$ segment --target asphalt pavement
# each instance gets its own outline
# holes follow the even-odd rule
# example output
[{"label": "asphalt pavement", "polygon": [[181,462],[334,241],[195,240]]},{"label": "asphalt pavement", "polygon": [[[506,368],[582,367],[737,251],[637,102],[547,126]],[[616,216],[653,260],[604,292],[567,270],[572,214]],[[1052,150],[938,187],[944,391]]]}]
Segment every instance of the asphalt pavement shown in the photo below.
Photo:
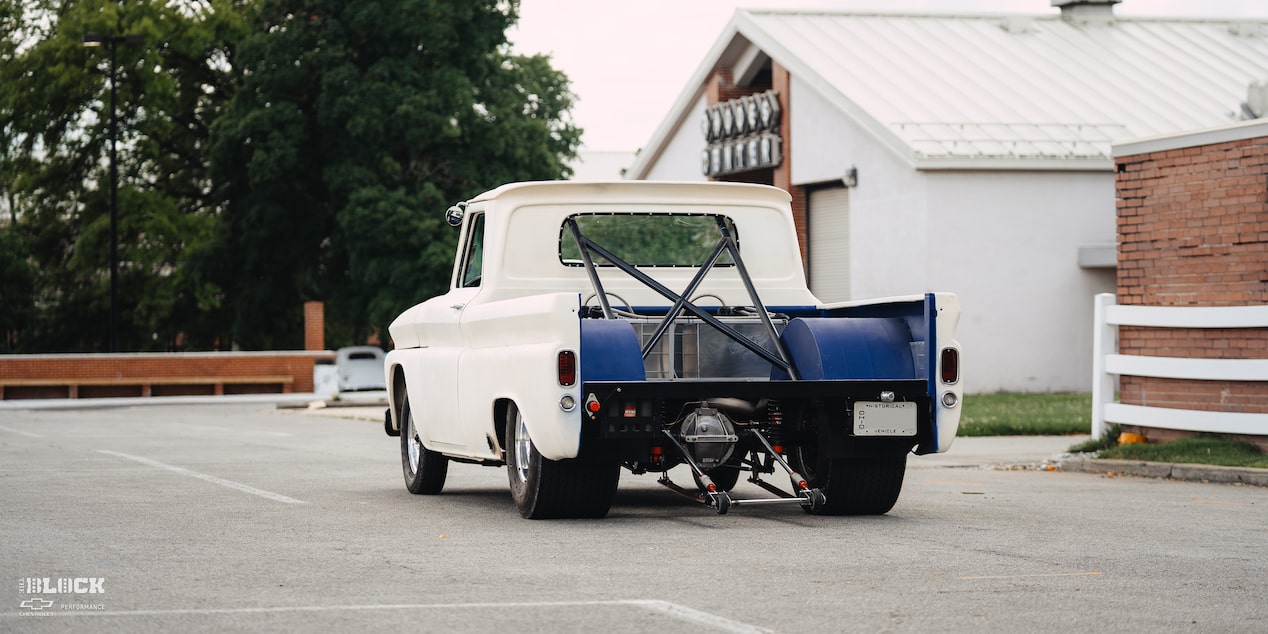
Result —
[{"label": "asphalt pavement", "polygon": [[[442,495],[409,495],[402,482],[399,440],[382,434],[382,405],[278,409],[273,403],[219,403],[0,411],[0,600],[0,632],[418,631],[423,632],[777,632],[1268,631],[1268,488],[1066,472],[1057,467],[1076,438],[959,438],[949,453],[910,459],[902,495],[893,511],[878,517],[812,517],[789,505],[742,505],[721,516],[671,493],[650,476],[623,475],[611,513],[601,520],[528,521],[519,516],[509,498],[505,469],[454,463]],[[749,496],[764,493],[743,482],[736,490]]]},{"label": "asphalt pavement", "polygon": [[[1071,454],[1068,448],[1088,440],[1087,434],[1066,436],[1022,436],[958,437],[949,452],[925,456],[909,461],[913,466],[1059,470],[1117,476],[1129,476],[1268,487],[1268,469],[1259,469],[1197,464],[1098,459],[1085,454]],[[387,395],[381,391],[341,393],[332,400],[308,393],[222,396],[26,400],[0,401],[0,410],[53,410],[175,405],[244,404],[276,405],[281,411],[382,423]]]},{"label": "asphalt pavement", "polygon": [[[909,465],[916,468],[977,467],[989,469],[1032,469],[1072,471],[1117,476],[1160,478],[1213,483],[1234,483],[1268,487],[1268,469],[1239,468],[1212,465],[1097,459],[1085,454],[1071,454],[1068,449],[1089,439],[1088,435],[1064,436],[1010,436],[958,437],[949,452],[911,458]],[[385,404],[380,402],[350,401],[328,403],[314,400],[309,407],[292,406],[293,410],[301,409],[308,414],[376,422],[383,422]]]}]

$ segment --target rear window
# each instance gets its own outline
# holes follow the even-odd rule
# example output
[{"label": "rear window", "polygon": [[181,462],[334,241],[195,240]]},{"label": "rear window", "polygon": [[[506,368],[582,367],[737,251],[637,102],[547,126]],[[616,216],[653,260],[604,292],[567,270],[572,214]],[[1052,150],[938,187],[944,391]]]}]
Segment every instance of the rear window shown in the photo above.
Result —
[{"label": "rear window", "polygon": [[[717,247],[721,238],[719,223],[723,224],[738,243],[739,237],[730,218],[715,214],[594,213],[573,215],[568,219],[576,222],[581,234],[630,264],[642,267],[695,267],[703,265]],[[559,254],[561,263],[567,266],[584,266],[580,250],[566,220],[560,229]],[[733,260],[729,253],[724,253],[716,264],[720,266],[734,265]],[[596,266],[611,266],[612,262],[592,253]]]}]

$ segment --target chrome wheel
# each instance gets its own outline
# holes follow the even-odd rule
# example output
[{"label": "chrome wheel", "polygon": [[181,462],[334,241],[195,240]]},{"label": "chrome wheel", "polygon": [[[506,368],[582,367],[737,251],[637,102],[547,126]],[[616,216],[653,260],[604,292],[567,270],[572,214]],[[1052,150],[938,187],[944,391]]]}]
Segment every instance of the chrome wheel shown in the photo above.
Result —
[{"label": "chrome wheel", "polygon": [[414,494],[436,494],[441,492],[447,475],[448,457],[430,450],[422,444],[417,426],[407,397],[400,412],[400,436],[402,469],[407,489]]},{"label": "chrome wheel", "polygon": [[515,452],[514,475],[521,484],[527,483],[529,474],[529,467],[532,456],[533,448],[532,442],[529,436],[523,416],[517,413],[513,452]]},{"label": "chrome wheel", "polygon": [[421,442],[418,436],[417,432],[412,416],[407,419],[408,428],[407,433],[408,443],[407,447],[409,466],[411,471],[416,473],[418,470],[421,451]]}]

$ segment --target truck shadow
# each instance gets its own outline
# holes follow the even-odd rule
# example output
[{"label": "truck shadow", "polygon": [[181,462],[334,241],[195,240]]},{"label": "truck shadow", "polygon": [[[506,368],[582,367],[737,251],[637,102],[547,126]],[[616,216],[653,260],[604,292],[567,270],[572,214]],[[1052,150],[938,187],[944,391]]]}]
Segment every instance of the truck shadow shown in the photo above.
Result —
[{"label": "truck shadow", "polygon": [[[897,516],[840,517],[809,515],[796,504],[734,504],[726,515],[720,515],[712,508],[695,502],[649,481],[619,487],[609,513],[602,519],[545,520],[549,522],[636,522],[661,521],[712,529],[719,529],[751,527],[753,522],[772,523],[808,528],[862,522],[902,523],[904,518]],[[457,514],[472,514],[505,513],[509,517],[517,515],[508,490],[501,487],[459,486],[445,489],[442,494],[419,496],[410,494],[403,489],[381,490],[374,496],[393,500],[397,503],[418,503]],[[770,497],[742,485],[735,493],[736,497]]]}]

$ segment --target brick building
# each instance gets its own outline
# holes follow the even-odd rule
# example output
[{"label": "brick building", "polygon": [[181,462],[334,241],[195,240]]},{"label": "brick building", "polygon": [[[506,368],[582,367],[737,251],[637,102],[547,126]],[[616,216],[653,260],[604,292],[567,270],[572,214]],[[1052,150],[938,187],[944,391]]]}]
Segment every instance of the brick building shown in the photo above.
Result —
[{"label": "brick building", "polygon": [[810,288],[825,303],[933,291],[956,292],[964,309],[956,337],[964,347],[963,369],[971,391],[1087,391],[1091,364],[1093,297],[1116,290],[1113,142],[1212,127],[1268,113],[1257,87],[1268,77],[1268,22],[1251,20],[1119,17],[1112,10],[1116,0],[1033,0],[1047,14],[1025,15],[789,10],[738,10],[626,174],[628,178],[654,180],[734,180],[772,184],[790,191]]},{"label": "brick building", "polygon": [[[1268,305],[1268,121],[1253,122],[1116,144],[1118,253],[1117,300],[1119,305],[1152,306],[1227,307]],[[1126,404],[1187,410],[1268,414],[1268,381],[1176,379],[1125,375],[1120,380],[1120,401]],[[1118,352],[1127,355],[1197,359],[1268,359],[1268,328],[1172,328],[1121,326],[1118,332]],[[1125,427],[1129,431],[1143,432],[1150,440],[1165,440],[1186,432]],[[1268,435],[1245,438],[1268,449]]]}]

